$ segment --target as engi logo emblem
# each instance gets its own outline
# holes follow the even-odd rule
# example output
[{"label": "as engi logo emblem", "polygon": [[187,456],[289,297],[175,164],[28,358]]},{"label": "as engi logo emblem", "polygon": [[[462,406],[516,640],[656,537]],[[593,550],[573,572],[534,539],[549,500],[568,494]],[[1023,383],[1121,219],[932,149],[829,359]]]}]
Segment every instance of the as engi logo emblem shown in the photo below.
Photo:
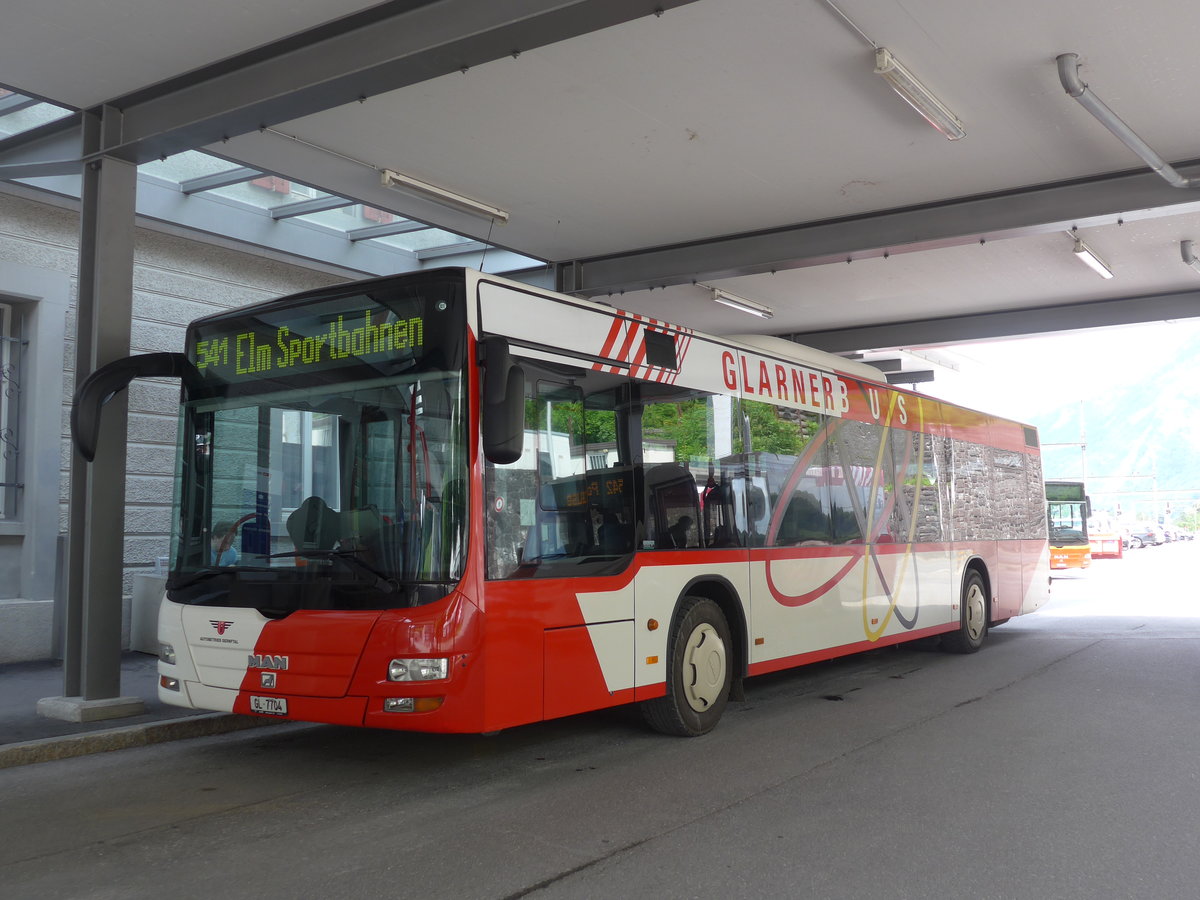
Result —
[{"label": "as engi logo emblem", "polygon": [[210,624],[214,627],[218,635],[224,635],[226,631],[234,624],[232,621],[216,620],[210,620]]}]

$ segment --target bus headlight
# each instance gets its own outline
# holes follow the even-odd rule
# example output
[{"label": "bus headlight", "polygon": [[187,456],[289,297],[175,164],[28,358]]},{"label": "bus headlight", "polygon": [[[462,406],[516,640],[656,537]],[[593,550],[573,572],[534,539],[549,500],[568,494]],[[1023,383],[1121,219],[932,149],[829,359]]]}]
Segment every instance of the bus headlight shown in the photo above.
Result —
[{"label": "bus headlight", "polygon": [[419,658],[417,659],[394,659],[389,663],[388,674],[388,680],[396,682],[409,682],[443,680],[448,676],[448,658]]},{"label": "bus headlight", "polygon": [[159,658],[161,662],[170,665],[175,665],[177,661],[173,645],[161,641],[159,652]]}]

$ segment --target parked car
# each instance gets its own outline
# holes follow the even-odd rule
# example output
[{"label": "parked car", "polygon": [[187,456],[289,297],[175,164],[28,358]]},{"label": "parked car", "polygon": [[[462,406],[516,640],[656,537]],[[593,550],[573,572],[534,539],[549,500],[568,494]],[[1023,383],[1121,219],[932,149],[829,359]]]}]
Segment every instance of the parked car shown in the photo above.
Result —
[{"label": "parked car", "polygon": [[1130,547],[1135,548],[1151,545],[1158,546],[1166,542],[1164,530],[1159,526],[1152,523],[1138,523],[1130,529]]}]

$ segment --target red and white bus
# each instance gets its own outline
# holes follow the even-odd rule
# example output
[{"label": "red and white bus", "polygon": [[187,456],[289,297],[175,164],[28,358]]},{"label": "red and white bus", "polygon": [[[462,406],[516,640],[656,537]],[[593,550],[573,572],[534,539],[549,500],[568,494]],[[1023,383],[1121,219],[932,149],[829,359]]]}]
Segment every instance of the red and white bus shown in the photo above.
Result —
[{"label": "red and white bus", "polygon": [[773,338],[725,339],[469,270],[443,269],[318,290],[202,318],[188,328],[185,353],[131,357],[100,369],[80,387],[73,415],[76,444],[91,459],[103,400],[137,376],[172,375],[182,378],[180,447],[170,571],[159,620],[161,700],[180,706],[339,724],[439,732],[484,732],[621,704],[640,703],[652,727],[687,736],[710,731],[745,677],[934,635],[952,651],[976,651],[992,626],[1040,607],[1050,590],[1041,457],[1035,429],[886,386],[869,367]]}]

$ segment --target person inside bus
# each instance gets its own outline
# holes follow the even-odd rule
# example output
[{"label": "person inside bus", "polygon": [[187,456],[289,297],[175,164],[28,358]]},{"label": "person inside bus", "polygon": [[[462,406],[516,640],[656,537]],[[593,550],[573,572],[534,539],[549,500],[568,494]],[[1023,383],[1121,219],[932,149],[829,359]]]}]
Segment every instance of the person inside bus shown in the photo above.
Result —
[{"label": "person inside bus", "polygon": [[682,515],[668,530],[672,543],[675,548],[682,549],[688,547],[688,534],[693,522],[692,518],[687,515]]},{"label": "person inside bus", "polygon": [[220,566],[232,566],[237,564],[239,556],[238,551],[232,545],[234,524],[230,522],[220,522],[214,528],[211,534],[210,557],[210,564]]},{"label": "person inside bus", "polygon": [[602,515],[602,520],[598,530],[598,541],[602,552],[616,554],[627,552],[629,545],[626,527],[621,523],[615,512],[605,511]]}]

